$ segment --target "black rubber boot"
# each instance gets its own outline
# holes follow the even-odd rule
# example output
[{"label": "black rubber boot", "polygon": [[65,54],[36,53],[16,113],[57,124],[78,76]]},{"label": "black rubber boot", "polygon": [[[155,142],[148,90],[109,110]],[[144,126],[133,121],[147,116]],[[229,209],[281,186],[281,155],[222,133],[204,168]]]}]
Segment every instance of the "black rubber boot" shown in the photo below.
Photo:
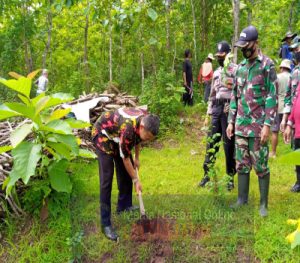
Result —
[{"label": "black rubber boot", "polygon": [[260,200],[260,211],[259,209],[260,214],[262,217],[266,217],[268,214],[268,200],[269,188],[270,178],[270,174],[267,174],[262,177],[258,177],[259,181]]},{"label": "black rubber boot", "polygon": [[236,203],[232,205],[231,204],[231,208],[236,209],[248,203],[249,187],[250,174],[249,173],[243,174],[238,174],[238,198]]},{"label": "black rubber boot", "polygon": [[206,174],[202,179],[198,185],[200,187],[205,187],[205,186],[210,180],[210,179]]},{"label": "black rubber boot", "polygon": [[102,231],[103,233],[106,237],[107,238],[110,240],[117,242],[119,238],[118,234],[113,230],[112,226],[104,226],[106,227],[102,227]]},{"label": "black rubber boot", "polygon": [[292,192],[300,192],[300,172],[299,175],[297,171],[297,180],[295,184],[291,189]]}]

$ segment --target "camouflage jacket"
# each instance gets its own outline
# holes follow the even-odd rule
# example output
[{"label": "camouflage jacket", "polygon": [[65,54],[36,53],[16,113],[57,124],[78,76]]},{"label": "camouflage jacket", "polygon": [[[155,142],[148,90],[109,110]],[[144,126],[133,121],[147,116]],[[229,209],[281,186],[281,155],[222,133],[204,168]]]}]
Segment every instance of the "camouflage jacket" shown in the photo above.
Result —
[{"label": "camouflage jacket", "polygon": [[214,72],[211,86],[211,90],[208,103],[208,107],[207,114],[212,114],[212,108],[214,104],[214,102],[218,99],[230,99],[236,71],[237,67],[237,65],[233,63],[230,63],[227,68],[221,67],[220,67]]},{"label": "camouflage jacket", "polygon": [[298,85],[300,82],[300,65],[297,65],[294,69],[291,75],[291,85],[288,86],[286,92],[284,100],[284,104],[285,108],[284,113],[290,113],[293,101],[294,97],[295,98]]},{"label": "camouflage jacket", "polygon": [[272,126],[278,107],[277,99],[278,89],[277,77],[273,61],[264,55],[260,53],[251,66],[247,59],[243,60],[241,64],[239,64],[237,71],[231,98],[228,122],[235,124],[235,134],[244,137],[259,137],[263,126],[265,125]]}]

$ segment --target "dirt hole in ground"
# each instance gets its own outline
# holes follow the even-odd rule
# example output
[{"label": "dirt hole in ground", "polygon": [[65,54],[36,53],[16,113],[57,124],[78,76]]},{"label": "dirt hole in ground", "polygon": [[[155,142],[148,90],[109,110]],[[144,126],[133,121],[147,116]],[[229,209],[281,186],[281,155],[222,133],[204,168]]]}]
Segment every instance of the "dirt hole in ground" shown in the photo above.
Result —
[{"label": "dirt hole in ground", "polygon": [[131,237],[132,241],[138,242],[153,241],[166,241],[170,239],[173,235],[174,233],[174,220],[163,218],[155,218],[153,219],[141,219],[136,222],[132,227],[131,233]]}]

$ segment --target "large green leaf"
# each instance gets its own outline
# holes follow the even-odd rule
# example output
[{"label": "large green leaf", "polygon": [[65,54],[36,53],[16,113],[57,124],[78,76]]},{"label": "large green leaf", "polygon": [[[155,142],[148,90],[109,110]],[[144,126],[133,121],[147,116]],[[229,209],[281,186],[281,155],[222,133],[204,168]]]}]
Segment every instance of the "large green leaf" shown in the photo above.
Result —
[{"label": "large green leaf", "polygon": [[10,88],[24,95],[24,96],[28,98],[30,97],[31,83],[32,83],[31,79],[27,78],[25,78],[23,76],[16,80],[14,79],[6,80],[4,79],[0,79],[0,83],[1,83]]},{"label": "large green leaf", "polygon": [[72,134],[72,129],[68,123],[62,120],[55,120],[48,123],[47,124],[40,127],[40,130],[47,131],[60,134]]},{"label": "large green leaf", "polygon": [[91,125],[90,123],[81,121],[79,120],[77,120],[73,118],[69,118],[65,120],[70,126],[71,128],[76,129],[80,129],[90,127]]},{"label": "large green leaf", "polygon": [[97,158],[97,156],[94,152],[84,149],[79,149],[79,155],[80,157],[93,159]]},{"label": "large green leaf", "polygon": [[30,124],[24,124],[12,132],[10,136],[10,140],[13,147],[15,147],[25,139],[27,135],[31,133],[33,125],[32,123]]},{"label": "large green leaf", "polygon": [[300,165],[300,150],[296,150],[298,151],[294,151],[284,155],[283,156],[278,158],[278,160],[280,163],[294,165]]},{"label": "large green leaf", "polygon": [[21,114],[17,112],[12,110],[5,105],[3,104],[1,105],[0,106],[0,120],[3,120],[11,117],[20,116]]},{"label": "large green leaf", "polygon": [[73,154],[77,155],[79,152],[79,147],[77,143],[76,138],[74,135],[53,134],[52,134],[49,137],[48,135],[47,141],[52,142],[60,143],[61,144],[68,149],[71,150]]},{"label": "large green leaf", "polygon": [[48,170],[50,181],[52,188],[59,192],[62,192],[71,193],[72,187],[71,181],[66,171],[68,164],[67,160],[63,159],[55,162],[48,167]]},{"label": "large green leaf", "polygon": [[71,154],[70,149],[63,144],[54,142],[49,142],[47,143],[48,147],[52,148],[56,153],[57,154],[58,154],[63,158],[70,160],[72,159]]},{"label": "large green leaf", "polygon": [[150,7],[147,11],[149,17],[154,21],[158,18],[157,12],[153,9],[151,8]]},{"label": "large green leaf", "polygon": [[[52,120],[60,119],[68,114],[71,110],[71,108],[66,108],[68,109],[60,109],[53,111],[51,115],[49,117],[49,121],[54,121]],[[70,127],[73,127],[70,124],[69,122]]]},{"label": "large green leaf", "polygon": [[43,110],[47,107],[46,106],[50,99],[48,96],[47,96],[40,98],[40,100],[36,103],[35,108],[35,115],[37,115]]},{"label": "large green leaf", "polygon": [[18,115],[22,115],[30,119],[34,119],[35,117],[35,109],[34,107],[25,105],[21,103],[5,103],[5,107],[6,106],[10,109],[18,113],[20,114]]},{"label": "large green leaf", "polygon": [[35,171],[37,164],[41,157],[41,152],[42,146],[39,144],[32,143],[25,141],[21,142],[16,148],[12,150],[12,154],[13,160],[14,161],[13,168],[14,172],[18,173],[18,177],[22,179],[25,184],[27,184],[31,176],[35,174]]},{"label": "large green leaf", "polygon": [[75,98],[71,95],[66,93],[56,93],[54,94],[49,96],[50,98],[48,102],[44,107],[45,109],[51,107],[67,102],[71,101]]}]

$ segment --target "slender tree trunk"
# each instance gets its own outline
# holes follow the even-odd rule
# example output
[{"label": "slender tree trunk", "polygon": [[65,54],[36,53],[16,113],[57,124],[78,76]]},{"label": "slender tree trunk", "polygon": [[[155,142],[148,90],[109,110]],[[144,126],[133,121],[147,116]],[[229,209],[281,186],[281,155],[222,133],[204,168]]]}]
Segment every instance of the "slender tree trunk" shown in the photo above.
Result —
[{"label": "slender tree trunk", "polygon": [[142,51],[140,54],[141,73],[141,79],[142,91],[143,93],[144,87],[144,78],[145,80],[144,71],[144,55]]},{"label": "slender tree trunk", "polygon": [[173,58],[172,69],[171,67],[172,72],[175,72],[175,64],[177,53],[176,55],[177,51],[176,40],[174,40],[174,54]]},{"label": "slender tree trunk", "polygon": [[292,31],[292,27],[293,15],[293,11],[295,7],[295,3],[296,4],[294,0],[291,4],[289,18],[289,23],[288,27],[289,31]]},{"label": "slender tree trunk", "polygon": [[[85,85],[86,90],[90,91],[90,79],[88,57],[88,40],[89,22],[89,13],[88,11],[85,17],[85,21],[84,38],[84,62],[85,80]],[[87,6],[89,6],[89,1],[87,1]]]},{"label": "slender tree trunk", "polygon": [[197,49],[196,32],[196,19],[195,15],[194,4],[193,0],[190,0],[191,5],[192,9],[193,25],[193,34],[194,50],[194,56],[196,69],[198,67],[197,64],[198,64],[197,61]]},{"label": "slender tree trunk", "polygon": [[[238,40],[239,34],[239,21],[240,5],[240,1],[238,0],[232,0],[233,9],[234,15],[234,36],[233,43],[234,43]],[[235,63],[237,63],[237,48],[233,48],[233,56],[234,54],[233,61]],[[233,44],[232,46],[234,46]]]},{"label": "slender tree trunk", "polygon": [[172,0],[166,0],[165,7],[166,5],[166,45],[168,51],[170,48],[170,1]]},{"label": "slender tree trunk", "polygon": [[26,33],[27,29],[26,22],[27,24],[26,18],[28,15],[28,8],[26,5],[26,3],[25,2],[22,6],[22,11],[23,19],[22,17],[23,23],[23,37],[24,51],[24,55],[26,67],[27,74],[28,73],[33,71],[33,63],[31,51],[30,43],[27,37]]},{"label": "slender tree trunk", "polygon": [[251,25],[252,21],[252,11],[254,4],[254,0],[249,0],[250,6],[249,4],[248,15],[247,19],[248,25]]},{"label": "slender tree trunk", "polygon": [[112,23],[110,20],[109,29],[109,79],[111,83],[113,80],[113,73],[112,56]]},{"label": "slender tree trunk", "polygon": [[49,0],[48,3],[47,23],[48,27],[47,34],[47,41],[43,55],[42,63],[42,67],[45,68],[46,68],[46,66],[47,56],[50,50],[51,41],[52,31],[52,13],[51,8],[52,4],[52,0]]}]

